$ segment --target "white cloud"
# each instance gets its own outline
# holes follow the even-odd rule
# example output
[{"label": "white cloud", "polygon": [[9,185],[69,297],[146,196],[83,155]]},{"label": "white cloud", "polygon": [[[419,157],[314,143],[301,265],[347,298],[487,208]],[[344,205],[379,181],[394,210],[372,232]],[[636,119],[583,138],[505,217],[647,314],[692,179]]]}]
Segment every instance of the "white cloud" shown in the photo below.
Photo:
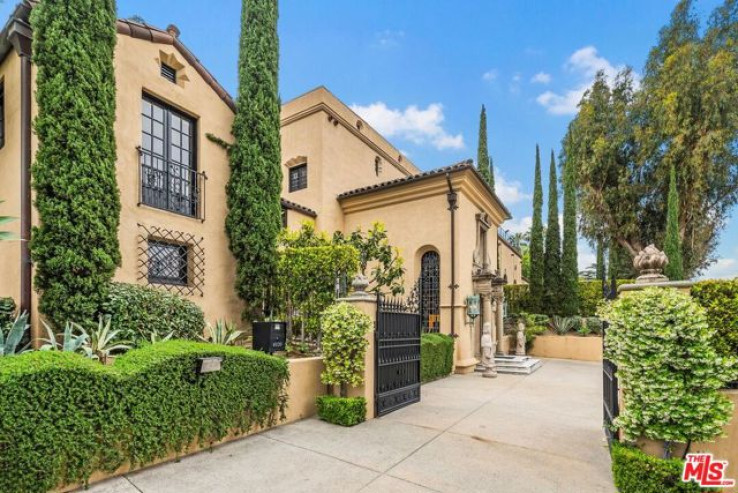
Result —
[{"label": "white cloud", "polygon": [[513,218],[513,219],[506,222],[502,225],[502,229],[509,231],[511,233],[523,233],[528,232],[532,225],[532,216],[525,216],[518,219]]},{"label": "white cloud", "polygon": [[391,49],[400,46],[402,40],[405,36],[405,32],[401,30],[390,30],[386,30],[375,33],[373,46],[384,49]]},{"label": "white cloud", "polygon": [[516,180],[507,180],[499,168],[495,168],[495,190],[496,194],[504,204],[508,205],[531,199],[532,195],[525,193],[522,189],[522,184]]},{"label": "white cloud", "polygon": [[443,105],[439,103],[431,103],[424,109],[412,104],[404,109],[390,108],[382,101],[366,105],[353,104],[350,108],[364,119],[381,134],[388,138],[397,137],[411,142],[417,145],[429,144],[439,150],[464,148],[463,134],[452,135],[445,130],[442,125],[444,121]]},{"label": "white cloud", "polygon": [[485,81],[489,82],[494,81],[497,77],[499,72],[495,69],[490,69],[482,75],[482,79]]},{"label": "white cloud", "polygon": [[705,271],[700,277],[704,279],[712,279],[731,278],[738,277],[738,261],[734,258],[720,258]]},{"label": "white cloud", "polygon": [[515,94],[521,93],[520,92],[520,83],[522,79],[522,75],[519,73],[515,73],[511,78],[510,84],[509,85],[509,89],[510,93]]},{"label": "white cloud", "polygon": [[615,66],[605,58],[599,55],[595,46],[586,46],[574,52],[568,59],[563,68],[579,77],[580,82],[573,88],[558,93],[549,90],[539,95],[536,100],[541,106],[545,107],[548,112],[555,115],[572,115],[577,113],[579,102],[586,91],[591,85],[597,72],[601,70],[611,82],[624,66]]},{"label": "white cloud", "polygon": [[547,84],[551,82],[552,78],[553,77],[549,74],[544,72],[537,72],[531,79],[531,83]]}]

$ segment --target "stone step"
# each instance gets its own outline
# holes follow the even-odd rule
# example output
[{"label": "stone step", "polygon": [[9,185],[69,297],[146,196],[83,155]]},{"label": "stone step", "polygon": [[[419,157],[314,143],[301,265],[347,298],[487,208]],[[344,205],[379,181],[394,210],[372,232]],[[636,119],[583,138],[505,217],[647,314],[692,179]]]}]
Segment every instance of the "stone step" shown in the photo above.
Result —
[{"label": "stone step", "polygon": [[542,364],[540,360],[526,356],[496,356],[495,361],[498,373],[515,374],[520,374],[527,375],[532,373],[541,367]]}]

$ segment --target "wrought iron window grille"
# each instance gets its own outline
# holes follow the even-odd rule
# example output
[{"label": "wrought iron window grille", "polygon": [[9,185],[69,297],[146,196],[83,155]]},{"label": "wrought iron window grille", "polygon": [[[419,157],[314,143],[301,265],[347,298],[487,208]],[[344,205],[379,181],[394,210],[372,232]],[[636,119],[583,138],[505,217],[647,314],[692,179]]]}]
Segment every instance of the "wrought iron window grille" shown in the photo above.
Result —
[{"label": "wrought iron window grille", "polygon": [[289,191],[292,192],[307,188],[307,164],[301,164],[301,165],[290,168],[289,173]]},{"label": "wrought iron window grille", "polygon": [[438,253],[434,251],[424,253],[421,259],[421,274],[418,281],[420,296],[419,300],[421,319],[421,326],[425,332],[440,332],[440,258]]},{"label": "wrought iron window grille", "polygon": [[204,295],[205,269],[205,261],[203,245],[204,238],[195,236],[191,234],[157,227],[138,224],[139,232],[137,239],[138,244],[137,253],[138,281],[144,281],[150,285],[159,286],[181,295]]}]

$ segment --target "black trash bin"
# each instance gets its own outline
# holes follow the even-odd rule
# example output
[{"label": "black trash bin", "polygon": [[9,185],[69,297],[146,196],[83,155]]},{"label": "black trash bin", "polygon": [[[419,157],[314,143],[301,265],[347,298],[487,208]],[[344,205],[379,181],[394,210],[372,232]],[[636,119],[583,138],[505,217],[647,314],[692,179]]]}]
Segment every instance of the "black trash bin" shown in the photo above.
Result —
[{"label": "black trash bin", "polygon": [[287,323],[280,321],[268,321],[264,322],[253,322],[253,338],[252,349],[262,351],[272,355],[276,351],[284,351],[286,347],[286,335]]}]

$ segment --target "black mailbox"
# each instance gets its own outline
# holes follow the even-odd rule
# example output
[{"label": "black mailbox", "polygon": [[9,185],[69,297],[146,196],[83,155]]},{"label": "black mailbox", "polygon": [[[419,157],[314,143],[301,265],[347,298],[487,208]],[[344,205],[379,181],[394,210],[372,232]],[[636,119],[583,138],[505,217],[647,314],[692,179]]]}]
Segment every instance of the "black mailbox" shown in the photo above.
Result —
[{"label": "black mailbox", "polygon": [[262,351],[271,354],[277,351],[284,351],[286,347],[286,322],[273,322],[253,322],[253,338],[252,349]]}]

